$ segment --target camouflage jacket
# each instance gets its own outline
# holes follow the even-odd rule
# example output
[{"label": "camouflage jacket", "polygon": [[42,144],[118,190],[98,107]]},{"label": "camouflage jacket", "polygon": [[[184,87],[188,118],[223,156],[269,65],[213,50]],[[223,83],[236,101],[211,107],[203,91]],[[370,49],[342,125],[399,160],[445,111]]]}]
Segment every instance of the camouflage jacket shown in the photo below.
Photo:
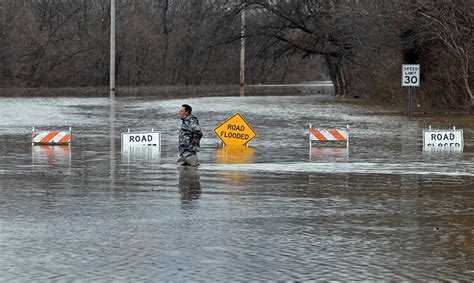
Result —
[{"label": "camouflage jacket", "polygon": [[203,134],[202,133],[198,120],[194,115],[190,114],[184,118],[181,118],[182,122],[181,128],[179,134],[179,152],[181,155],[186,152],[189,153],[195,153],[199,151],[200,144],[200,140]]}]

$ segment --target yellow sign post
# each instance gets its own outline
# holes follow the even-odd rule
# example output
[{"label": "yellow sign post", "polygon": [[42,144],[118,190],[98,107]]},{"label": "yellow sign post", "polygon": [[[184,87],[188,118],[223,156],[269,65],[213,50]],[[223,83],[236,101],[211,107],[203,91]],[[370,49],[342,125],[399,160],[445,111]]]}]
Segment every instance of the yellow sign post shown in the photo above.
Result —
[{"label": "yellow sign post", "polygon": [[218,138],[226,145],[235,145],[242,146],[247,144],[251,140],[256,137],[256,133],[238,112],[214,129],[214,131]]}]

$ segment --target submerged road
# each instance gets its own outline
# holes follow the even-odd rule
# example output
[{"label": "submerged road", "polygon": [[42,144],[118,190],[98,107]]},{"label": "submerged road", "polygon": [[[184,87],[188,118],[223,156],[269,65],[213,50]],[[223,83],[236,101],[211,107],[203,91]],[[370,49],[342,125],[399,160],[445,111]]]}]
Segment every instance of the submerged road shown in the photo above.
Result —
[{"label": "submerged road", "polygon": [[[339,100],[328,96],[309,95],[305,96],[225,97],[162,100],[155,98],[52,98],[0,98],[0,266],[0,281],[107,280],[153,281],[280,280],[474,280],[474,116],[416,117],[410,121],[386,108]],[[197,170],[175,168],[179,126],[178,111],[183,103],[191,104],[204,132],[200,155],[202,166]],[[258,134],[248,148],[222,147],[212,129],[236,112],[240,112]],[[442,129],[455,128],[464,130],[465,143],[464,152],[422,152],[422,131],[430,125]],[[156,129],[162,133],[162,153],[146,150],[121,152],[120,134],[129,128],[133,131]],[[309,147],[307,128],[310,123],[315,127],[341,128],[350,125],[350,147]],[[34,125],[38,129],[73,129],[72,147],[31,146],[31,129]]]}]

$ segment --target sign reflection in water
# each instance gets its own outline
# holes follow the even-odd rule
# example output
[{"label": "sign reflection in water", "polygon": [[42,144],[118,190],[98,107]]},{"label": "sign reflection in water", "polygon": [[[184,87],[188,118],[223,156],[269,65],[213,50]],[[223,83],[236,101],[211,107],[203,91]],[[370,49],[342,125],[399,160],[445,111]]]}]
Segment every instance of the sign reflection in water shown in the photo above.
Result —
[{"label": "sign reflection in water", "polygon": [[64,165],[70,167],[71,165],[71,146],[61,146],[39,145],[32,145],[32,165],[46,165],[51,166]]},{"label": "sign reflection in water", "polygon": [[347,161],[349,156],[349,152],[348,148],[344,147],[312,147],[314,148],[310,148],[310,155],[309,157],[310,161],[319,161],[323,162],[328,161],[328,162],[335,161]]},{"label": "sign reflection in water", "polygon": [[155,146],[153,147],[149,147],[143,146],[135,147],[122,147],[122,162],[127,164],[134,163],[140,163],[155,164],[160,162],[161,156],[160,148]]},{"label": "sign reflection in water", "polygon": [[[218,148],[216,152],[216,163],[223,164],[249,164],[254,163],[255,148],[247,146],[223,146],[225,147]],[[243,180],[250,178],[245,175],[249,173],[247,172],[235,170],[225,172],[230,173],[223,176],[227,183],[234,185],[241,184]]]},{"label": "sign reflection in water", "polygon": [[216,154],[216,162],[223,164],[245,164],[254,163],[253,158],[254,160],[255,151],[253,147],[247,146],[223,146],[225,147],[218,148]]}]

